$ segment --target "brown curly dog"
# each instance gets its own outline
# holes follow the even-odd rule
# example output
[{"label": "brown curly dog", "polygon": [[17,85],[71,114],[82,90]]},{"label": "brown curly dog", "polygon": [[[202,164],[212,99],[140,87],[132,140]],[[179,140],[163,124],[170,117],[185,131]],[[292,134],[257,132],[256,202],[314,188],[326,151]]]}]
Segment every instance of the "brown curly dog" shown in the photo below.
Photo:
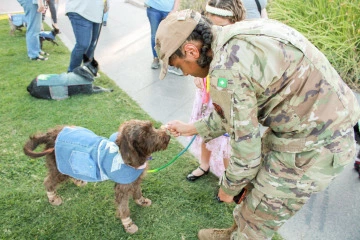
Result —
[{"label": "brown curly dog", "polygon": [[[134,233],[139,229],[132,221],[130,217],[129,202],[131,196],[137,204],[141,206],[151,206],[151,200],[143,197],[140,184],[147,168],[147,160],[153,152],[166,149],[170,140],[170,136],[165,129],[155,129],[150,121],[130,120],[121,125],[118,132],[113,134],[109,139],[98,136],[89,130],[81,127],[71,126],[59,126],[52,129],[45,133],[41,133],[31,136],[24,146],[24,153],[32,158],[36,158],[46,156],[46,163],[48,170],[44,183],[46,189],[49,202],[53,205],[60,205],[62,201],[61,197],[57,195],[56,188],[61,182],[70,179],[78,186],[82,186],[89,182],[96,182],[100,181],[111,180],[115,182],[115,202],[117,206],[117,215],[121,220],[126,232],[130,233]],[[45,144],[43,152],[33,152],[40,144]]]}]

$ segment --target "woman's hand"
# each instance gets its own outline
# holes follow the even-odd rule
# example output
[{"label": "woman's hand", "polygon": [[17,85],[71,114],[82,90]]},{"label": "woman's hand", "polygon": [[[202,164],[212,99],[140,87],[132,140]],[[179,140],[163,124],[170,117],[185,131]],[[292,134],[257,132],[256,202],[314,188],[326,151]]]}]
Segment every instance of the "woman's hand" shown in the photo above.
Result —
[{"label": "woman's hand", "polygon": [[37,11],[41,13],[44,13],[45,9],[44,4],[42,0],[38,0],[38,7]]},{"label": "woman's hand", "polygon": [[233,201],[233,196],[227,195],[220,187],[219,189],[218,196],[219,200],[220,200],[227,203],[232,203]]},{"label": "woman's hand", "polygon": [[166,126],[167,128],[173,136],[177,137],[180,136],[191,136],[197,134],[197,131],[194,125],[192,124],[186,123],[176,120],[169,122]]}]

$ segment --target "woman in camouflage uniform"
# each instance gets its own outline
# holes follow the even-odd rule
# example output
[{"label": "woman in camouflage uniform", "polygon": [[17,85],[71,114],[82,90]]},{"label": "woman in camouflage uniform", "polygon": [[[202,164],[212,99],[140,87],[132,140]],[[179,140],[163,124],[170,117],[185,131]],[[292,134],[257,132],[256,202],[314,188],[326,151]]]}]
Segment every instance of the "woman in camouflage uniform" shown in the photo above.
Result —
[{"label": "woman in camouflage uniform", "polygon": [[[158,55],[162,61],[161,80],[165,77],[168,65],[178,67],[187,75],[202,77],[210,76],[210,93],[215,109],[209,116],[192,124],[175,121],[168,122],[168,129],[176,136],[189,136],[198,134],[208,141],[227,132],[231,138],[230,143],[232,148],[229,165],[220,179],[220,189],[218,195],[223,202],[230,202],[249,182],[254,186],[242,203],[236,206],[233,213],[237,228],[223,229],[204,229],[199,231],[199,239],[269,239],[279,227],[302,207],[313,193],[324,190],[329,184],[355,156],[355,145],[353,127],[360,117],[360,110],[355,96],[321,52],[302,35],[294,29],[277,21],[263,19],[239,22],[225,27],[211,26],[204,16],[190,10],[185,10],[170,15],[160,24],[156,37],[156,47]],[[269,128],[261,137],[259,123]]]}]

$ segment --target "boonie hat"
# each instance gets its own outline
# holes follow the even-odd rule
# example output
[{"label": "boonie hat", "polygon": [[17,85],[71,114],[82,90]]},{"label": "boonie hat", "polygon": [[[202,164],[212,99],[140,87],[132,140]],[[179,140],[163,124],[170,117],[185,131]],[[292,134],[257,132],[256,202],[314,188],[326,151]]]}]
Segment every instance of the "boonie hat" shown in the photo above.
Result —
[{"label": "boonie hat", "polygon": [[161,66],[161,70],[159,78],[162,80],[166,76],[168,67],[169,58],[186,40],[195,28],[201,18],[201,14],[197,12],[190,9],[179,11],[169,14],[165,19],[161,21],[156,34],[156,44],[155,49],[159,58],[162,62]]}]

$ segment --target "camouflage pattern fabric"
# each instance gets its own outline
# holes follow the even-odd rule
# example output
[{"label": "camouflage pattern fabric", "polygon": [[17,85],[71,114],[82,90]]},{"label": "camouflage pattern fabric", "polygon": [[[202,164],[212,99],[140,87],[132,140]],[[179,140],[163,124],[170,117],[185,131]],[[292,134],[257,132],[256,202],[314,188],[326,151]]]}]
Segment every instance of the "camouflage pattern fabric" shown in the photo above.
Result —
[{"label": "camouflage pattern fabric", "polygon": [[[196,122],[195,126],[201,136],[207,141],[226,132],[230,134],[232,151],[229,166],[220,180],[220,187],[229,195],[237,195],[243,187],[251,182],[255,187],[242,205],[236,207],[233,213],[240,230],[253,234],[258,233],[257,238],[242,236],[238,239],[260,239],[271,236],[276,230],[306,202],[312,193],[320,191],[327,187],[330,182],[355,155],[355,145],[353,133],[353,127],[360,117],[360,108],[352,91],[342,80],[323,54],[303,36],[295,30],[277,21],[260,19],[239,22],[225,27],[214,27],[213,31],[215,38],[212,45],[214,56],[209,72],[211,79],[210,95],[214,103],[215,110],[209,117]],[[261,139],[260,124],[269,128]],[[245,210],[254,213],[251,215],[245,214]]]}]

